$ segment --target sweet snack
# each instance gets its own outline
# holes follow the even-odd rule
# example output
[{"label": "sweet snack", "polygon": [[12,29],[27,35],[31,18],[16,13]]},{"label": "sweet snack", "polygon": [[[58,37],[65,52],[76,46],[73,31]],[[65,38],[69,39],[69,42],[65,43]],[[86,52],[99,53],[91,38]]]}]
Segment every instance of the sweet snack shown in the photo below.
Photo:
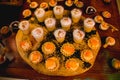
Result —
[{"label": "sweet snack", "polygon": [[115,58],[113,58],[111,62],[112,67],[117,70],[120,70],[120,60],[119,60]]},{"label": "sweet snack", "polygon": [[85,4],[81,1],[77,1],[75,4],[78,8],[82,8],[84,5]]},{"label": "sweet snack", "polygon": [[71,9],[71,14],[73,23],[78,23],[81,17],[82,13],[83,12],[79,9],[75,8],[72,10]]},{"label": "sweet snack", "polygon": [[92,6],[88,6],[86,9],[86,14],[93,14],[97,12],[97,10]]},{"label": "sweet snack", "polygon": [[12,22],[11,22],[9,26],[11,31],[15,33],[17,33],[18,29],[19,31],[18,25],[19,27],[19,21],[14,21]]},{"label": "sweet snack", "polygon": [[30,9],[25,9],[22,14],[24,18],[30,17],[32,13]]},{"label": "sweet snack", "polygon": [[47,9],[49,7],[47,2],[43,2],[40,4],[40,8]]},{"label": "sweet snack", "polygon": [[73,1],[71,0],[66,0],[65,3],[65,5],[69,7],[73,5]]},{"label": "sweet snack", "polygon": [[86,18],[84,21],[84,28],[85,32],[92,32],[90,31],[94,28],[95,24],[95,21],[91,18]]},{"label": "sweet snack", "polygon": [[94,21],[97,23],[102,23],[104,20],[102,16],[98,15],[94,17]]},{"label": "sweet snack", "polygon": [[72,22],[71,18],[67,17],[63,17],[60,21],[62,28],[63,29],[66,31],[68,31],[70,29]]},{"label": "sweet snack", "polygon": [[30,3],[29,6],[31,9],[34,9],[38,7],[38,3],[34,1]]},{"label": "sweet snack", "polygon": [[[26,23],[22,23],[22,28],[28,28],[29,32],[28,34],[24,34],[24,29],[19,29],[16,35],[16,43],[18,51],[23,60],[29,64],[32,68],[38,72],[46,75],[59,76],[73,76],[81,74],[91,69],[94,64],[97,55],[101,46],[101,40],[96,28],[94,27],[95,23],[94,19],[82,16],[82,10],[81,10],[77,7],[74,4],[73,8],[66,6],[64,8],[64,4],[59,3],[59,5],[57,5],[57,0],[50,0],[49,5],[51,7],[46,10],[42,8],[36,8],[35,10],[31,10],[33,14],[30,19],[26,18]],[[24,43],[21,48],[20,44],[24,42]],[[61,1],[64,2],[66,1]],[[67,9],[69,8],[70,10]]]},{"label": "sweet snack", "polygon": [[102,30],[106,30],[110,27],[108,23],[104,22],[102,22],[99,26],[100,29]]},{"label": "sweet snack", "polygon": [[102,13],[103,17],[107,18],[111,18],[111,13],[108,11],[103,11]]}]

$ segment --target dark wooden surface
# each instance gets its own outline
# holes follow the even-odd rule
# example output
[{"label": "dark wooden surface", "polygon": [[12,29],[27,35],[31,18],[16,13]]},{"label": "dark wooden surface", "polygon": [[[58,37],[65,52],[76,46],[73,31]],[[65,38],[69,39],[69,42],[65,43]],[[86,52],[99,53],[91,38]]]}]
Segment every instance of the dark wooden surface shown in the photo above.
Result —
[{"label": "dark wooden surface", "polygon": [[[85,4],[85,6],[83,10],[83,15],[87,17],[94,17],[94,16],[99,14],[100,16],[102,11],[109,11],[112,15],[113,16],[109,19],[103,19],[107,22],[111,24],[117,28],[119,29],[119,31],[113,32],[111,32],[111,29],[106,30],[108,31],[103,31],[99,30],[98,26],[96,24],[96,27],[100,35],[101,39],[104,39],[104,37],[109,36],[115,37],[116,43],[114,46],[105,48],[105,50],[102,46],[101,48],[95,62],[94,66],[88,71],[82,74],[74,76],[68,77],[53,76],[49,76],[38,73],[34,70],[27,64],[22,60],[19,54],[16,49],[15,40],[15,34],[11,35],[6,41],[7,47],[9,47],[10,50],[9,53],[10,54],[14,56],[14,60],[8,63],[7,64],[4,68],[0,65],[0,76],[12,77],[19,78],[24,78],[34,80],[67,80],[119,80],[120,78],[120,71],[114,69],[109,66],[109,62],[108,64],[110,58],[116,58],[120,60],[120,16],[118,12],[117,3],[116,5],[116,0],[111,0],[111,3],[109,4],[104,4],[102,0],[82,0]],[[85,8],[90,5],[94,6],[97,10],[97,13],[90,15],[86,15],[84,11]],[[35,1],[39,1],[40,3],[40,0],[33,0]],[[103,46],[103,42],[102,40],[102,44]],[[26,6],[26,3],[25,4]]]}]

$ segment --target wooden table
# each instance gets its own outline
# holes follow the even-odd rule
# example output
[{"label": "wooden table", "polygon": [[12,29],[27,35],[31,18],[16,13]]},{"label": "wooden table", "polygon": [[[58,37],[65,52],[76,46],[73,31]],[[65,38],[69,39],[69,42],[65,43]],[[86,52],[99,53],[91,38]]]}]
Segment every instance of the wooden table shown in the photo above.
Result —
[{"label": "wooden table", "polygon": [[[119,31],[111,32],[111,29],[107,30],[108,31],[103,31],[99,29],[97,25],[96,26],[97,29],[100,35],[101,39],[104,39],[104,37],[109,36],[115,37],[116,43],[114,46],[105,48],[101,47],[101,48],[95,62],[94,66],[88,71],[82,74],[74,76],[69,77],[49,76],[38,73],[34,70],[27,64],[22,60],[16,49],[15,38],[15,34],[11,35],[6,41],[7,46],[10,49],[9,54],[11,54],[15,57],[13,61],[9,63],[3,68],[2,66],[0,69],[0,76],[12,77],[19,78],[24,78],[34,80],[67,80],[119,80],[120,78],[120,71],[113,69],[109,66],[108,62],[110,58],[116,58],[120,60],[120,14],[119,16],[116,0],[111,0],[111,3],[109,4],[104,4],[102,0],[82,0],[85,4],[85,8],[90,5],[94,6],[97,10],[97,13],[90,15],[85,14],[85,13],[83,10],[83,15],[87,17],[94,17],[94,16],[99,14],[100,16],[102,11],[109,11],[112,15],[113,16],[109,19],[105,19],[105,21],[111,24],[117,28],[119,29]],[[41,2],[39,0],[35,0],[33,1],[37,1]],[[103,43],[102,41],[102,45],[103,47]],[[26,2],[25,5],[27,4]],[[44,1],[46,0],[42,0]],[[24,8],[24,5],[23,6]]]}]

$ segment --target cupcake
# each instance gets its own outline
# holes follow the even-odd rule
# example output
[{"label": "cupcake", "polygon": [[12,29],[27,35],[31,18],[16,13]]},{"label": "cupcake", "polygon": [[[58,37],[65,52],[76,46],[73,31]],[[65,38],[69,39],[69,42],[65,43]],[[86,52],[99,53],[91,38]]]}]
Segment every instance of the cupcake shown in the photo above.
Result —
[{"label": "cupcake", "polygon": [[91,32],[95,25],[95,21],[91,18],[86,18],[84,21],[84,31],[87,32]]},{"label": "cupcake", "polygon": [[98,15],[94,17],[94,21],[97,23],[102,23],[104,21],[102,16]]},{"label": "cupcake", "polygon": [[31,9],[34,9],[38,7],[38,3],[34,1],[30,3],[29,6]]},{"label": "cupcake", "polygon": [[37,8],[34,13],[39,22],[44,22],[45,14],[45,10],[42,8]]},{"label": "cupcake", "polygon": [[79,63],[78,59],[74,58],[72,58],[68,59],[65,63],[65,68],[69,70],[76,71],[79,67]]},{"label": "cupcake", "polygon": [[81,31],[83,30],[75,29],[73,32],[73,39],[75,43],[81,43],[85,36],[85,32]]},{"label": "cupcake", "polygon": [[99,48],[100,44],[100,42],[98,38],[96,37],[91,37],[88,41],[88,45],[91,49],[95,49]]},{"label": "cupcake", "polygon": [[29,32],[30,28],[29,30],[30,24],[28,20],[22,20],[24,21],[20,21],[19,25],[19,29],[23,31],[24,34],[29,34]]},{"label": "cupcake", "polygon": [[36,51],[32,51],[29,56],[29,60],[34,64],[37,64],[41,62],[43,58],[42,54],[40,53],[42,52]]},{"label": "cupcake", "polygon": [[44,32],[42,27],[38,27],[34,29],[33,29],[31,33],[31,34],[37,42],[41,42],[43,40],[44,36]]},{"label": "cupcake", "polygon": [[68,31],[69,30],[72,23],[71,19],[68,17],[63,17],[60,21],[62,28],[66,31]]},{"label": "cupcake", "polygon": [[69,56],[73,55],[75,51],[75,48],[73,44],[69,43],[64,43],[61,48],[60,50],[63,55],[68,57]]},{"label": "cupcake", "polygon": [[93,60],[94,56],[93,52],[89,49],[86,49],[82,51],[81,54],[81,59],[86,62],[89,62],[92,58]]},{"label": "cupcake", "polygon": [[66,6],[71,7],[73,5],[73,1],[71,0],[66,0],[65,3]]},{"label": "cupcake", "polygon": [[47,20],[46,18],[44,22],[46,27],[47,27],[48,31],[53,31],[56,27],[56,20],[53,18],[47,18]]},{"label": "cupcake", "polygon": [[103,17],[107,18],[111,18],[111,13],[108,11],[103,11],[102,13]]},{"label": "cupcake", "polygon": [[53,71],[57,71],[60,65],[59,60],[57,57],[52,57],[48,58],[45,62],[45,68],[50,71],[52,72]]},{"label": "cupcake", "polygon": [[102,22],[99,26],[100,29],[103,30],[107,30],[109,27],[108,23],[104,22]]},{"label": "cupcake", "polygon": [[49,7],[47,2],[43,2],[40,4],[40,8],[47,9]]},{"label": "cupcake", "polygon": [[116,42],[114,38],[110,36],[109,35],[106,39],[105,44],[103,46],[105,49],[107,46],[111,46],[115,45]]},{"label": "cupcake", "polygon": [[72,10],[71,9],[71,14],[73,23],[78,23],[81,17],[82,13],[83,12],[79,9],[75,8]]},{"label": "cupcake", "polygon": [[55,44],[52,42],[45,42],[42,46],[42,52],[47,55],[52,54],[55,52],[56,48]]},{"label": "cupcake", "polygon": [[64,7],[60,5],[58,5],[54,7],[53,10],[54,14],[56,18],[57,19],[61,19],[63,17],[64,11]]},{"label": "cupcake", "polygon": [[30,17],[32,14],[31,10],[30,9],[27,9],[23,10],[22,14],[24,18]]},{"label": "cupcake", "polygon": [[32,49],[32,43],[28,40],[24,40],[20,42],[20,47],[21,47],[23,51],[28,51]]},{"label": "cupcake", "polygon": [[57,5],[57,0],[50,0],[49,3],[50,6],[53,7]]},{"label": "cupcake", "polygon": [[66,32],[66,31],[62,29],[58,29],[56,30],[55,30],[53,34],[54,34],[56,40],[60,43],[61,43],[65,40]]}]

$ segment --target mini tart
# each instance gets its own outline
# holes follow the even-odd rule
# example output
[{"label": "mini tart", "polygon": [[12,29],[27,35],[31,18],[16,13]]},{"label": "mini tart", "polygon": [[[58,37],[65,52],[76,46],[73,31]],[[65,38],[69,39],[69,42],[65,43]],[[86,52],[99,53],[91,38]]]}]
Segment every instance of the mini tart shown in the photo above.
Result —
[{"label": "mini tart", "polygon": [[78,8],[82,8],[84,5],[85,4],[81,1],[77,1],[75,4]]},{"label": "mini tart", "polygon": [[31,9],[34,9],[38,7],[38,3],[34,1],[30,3],[29,6]]},{"label": "mini tart", "polygon": [[66,56],[70,56],[74,54],[75,50],[75,48],[73,44],[69,43],[64,43],[61,48],[60,50],[63,55]]},{"label": "mini tart", "polygon": [[103,11],[102,13],[103,17],[107,18],[111,18],[111,13],[108,11]]},{"label": "mini tart", "polygon": [[107,30],[109,27],[108,23],[104,22],[102,22],[99,26],[100,29],[103,30]]},{"label": "mini tart", "polygon": [[79,67],[79,61],[75,58],[71,58],[67,60],[65,64],[65,68],[69,70],[76,71]]},{"label": "mini tart", "polygon": [[47,70],[48,69],[50,71],[54,71],[58,70],[59,66],[60,66],[59,59],[56,57],[52,57],[48,58],[45,62],[45,66]]},{"label": "mini tart", "polygon": [[50,0],[49,3],[50,6],[53,7],[57,5],[57,1],[55,0]]},{"label": "mini tart", "polygon": [[65,5],[69,7],[73,5],[73,1],[71,0],[66,0],[65,3]]},{"label": "mini tart", "polygon": [[97,23],[102,23],[103,21],[103,17],[99,15],[98,15],[94,17],[94,21]]},{"label": "mini tart", "polygon": [[32,49],[32,43],[28,40],[24,40],[20,42],[20,46],[23,50],[24,51],[28,51]]},{"label": "mini tart", "polygon": [[44,54],[48,55],[54,53],[56,49],[56,48],[55,44],[52,42],[45,42],[42,46],[42,50]]},{"label": "mini tart", "polygon": [[100,43],[99,39],[96,37],[91,37],[88,41],[88,46],[92,49],[97,49],[99,47]]},{"label": "mini tart", "polygon": [[119,60],[115,58],[113,58],[111,63],[112,67],[116,69],[120,69],[120,60]]},{"label": "mini tart", "polygon": [[40,8],[47,9],[49,7],[47,2],[43,2],[40,4]]},{"label": "mini tart", "polygon": [[93,53],[90,49],[86,49],[82,51],[81,54],[81,59],[84,61],[89,62],[92,58],[93,60],[94,54]]},{"label": "mini tart", "polygon": [[43,58],[43,57],[41,53],[42,52],[36,51],[34,51],[30,53],[29,57],[30,61],[34,64],[37,64],[41,62]]},{"label": "mini tart", "polygon": [[111,46],[115,45],[115,39],[113,37],[109,36],[106,38],[106,44],[107,44]]},{"label": "mini tart", "polygon": [[32,13],[30,9],[25,9],[22,14],[24,18],[31,16]]}]

